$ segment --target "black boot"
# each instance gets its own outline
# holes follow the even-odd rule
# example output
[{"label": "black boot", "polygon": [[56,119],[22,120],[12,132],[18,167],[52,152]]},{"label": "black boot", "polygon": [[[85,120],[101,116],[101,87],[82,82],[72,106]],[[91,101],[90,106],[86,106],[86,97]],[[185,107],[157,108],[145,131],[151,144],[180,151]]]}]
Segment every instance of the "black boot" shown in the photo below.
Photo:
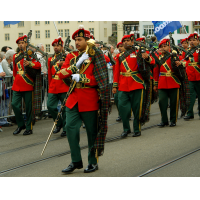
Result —
[{"label": "black boot", "polygon": [[25,124],[24,126],[20,127],[17,128],[13,133],[13,135],[16,135],[20,133],[21,131],[22,130],[26,128]]},{"label": "black boot", "polygon": [[60,132],[60,131],[62,127],[57,126],[59,127],[56,126],[55,130],[52,132],[55,134],[59,132]]},{"label": "black boot", "polygon": [[185,116],[184,119],[185,120],[187,121],[191,119],[194,119],[194,116]]},{"label": "black boot", "polygon": [[66,131],[64,131],[61,133],[61,137],[67,136],[66,135]]},{"label": "black boot", "polygon": [[132,132],[129,130],[130,131],[125,131],[121,134],[121,138],[123,138],[127,137],[128,134]]},{"label": "black boot", "polygon": [[82,161],[78,161],[80,162],[74,162],[70,163],[70,164],[67,168],[62,170],[63,173],[70,173],[74,171],[75,169],[79,169],[83,168],[83,164]]},{"label": "black boot", "polygon": [[170,127],[172,127],[176,126],[176,123],[174,122],[170,122]]},{"label": "black boot", "polygon": [[118,122],[120,122],[122,120],[120,116],[115,120]]},{"label": "black boot", "polygon": [[141,136],[141,132],[134,132],[132,136],[132,137],[136,137]]},{"label": "black boot", "polygon": [[166,123],[161,122],[161,123],[157,125],[157,126],[161,128],[165,126],[168,126],[170,124],[168,122]]},{"label": "black boot", "polygon": [[33,133],[32,130],[24,130],[26,131],[22,134],[25,135],[29,135]]},{"label": "black boot", "polygon": [[84,173],[88,173],[93,172],[97,170],[98,170],[98,164],[90,164],[84,169]]}]

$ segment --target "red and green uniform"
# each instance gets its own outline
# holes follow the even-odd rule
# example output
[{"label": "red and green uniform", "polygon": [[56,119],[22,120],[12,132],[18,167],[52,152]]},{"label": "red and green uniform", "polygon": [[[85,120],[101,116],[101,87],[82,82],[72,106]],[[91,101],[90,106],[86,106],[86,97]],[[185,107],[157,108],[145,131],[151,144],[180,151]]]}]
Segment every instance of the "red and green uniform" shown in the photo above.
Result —
[{"label": "red and green uniform", "polygon": [[[167,111],[168,105],[168,97],[170,100],[170,120],[172,123],[176,123],[178,114],[179,93],[179,89],[181,84],[180,81],[174,73],[174,72],[171,65],[171,58],[169,58],[164,64],[159,67],[157,64],[157,67],[153,69],[154,85],[158,87],[159,101],[159,105],[161,113],[163,123],[168,123]],[[159,59],[163,59],[163,55],[159,55]]]},{"label": "red and green uniform", "polygon": [[[32,95],[34,88],[34,81],[26,72],[24,77],[24,66],[23,61],[24,63],[24,58],[23,58],[15,64],[15,59],[22,53],[18,53],[13,55],[13,72],[14,82],[12,88],[13,91],[12,104],[18,126],[19,127],[21,127],[25,125],[23,117],[21,110],[21,106],[22,98],[23,97],[25,102],[26,108],[26,115],[27,119],[26,124],[26,129],[28,130],[32,130],[32,103],[33,93]],[[27,66],[35,69],[39,69],[42,67],[41,66],[40,62],[35,61],[37,60],[31,59],[33,60],[29,61],[29,66]]]},{"label": "red and green uniform", "polygon": [[[80,148],[79,144],[80,136],[80,127],[83,121],[86,127],[88,139],[89,150],[91,149],[94,144],[98,132],[97,127],[97,117],[99,106],[99,97],[97,89],[97,83],[94,76],[93,72],[94,68],[94,65],[90,58],[87,60],[85,60],[80,69],[80,81],[76,85],[75,89],[73,91],[70,95],[66,102],[66,128],[68,141],[70,146],[72,162],[77,162],[82,161]],[[76,63],[76,59],[79,54],[79,51],[68,54],[60,72],[58,75],[60,79],[63,79],[69,77],[77,72],[77,69],[74,63]],[[89,151],[88,154],[88,160],[89,164],[96,164],[97,162],[94,151]]]},{"label": "red and green uniform", "polygon": [[[56,59],[56,55],[57,57],[56,53],[54,56],[49,58],[48,61],[48,81],[49,87],[48,96],[47,107],[49,111],[52,116],[54,121],[57,118],[58,112],[57,106],[59,101],[62,103],[64,100],[66,96],[66,94],[69,88],[70,87],[66,85],[63,80],[60,79],[58,75],[60,73],[59,60],[56,62],[51,67],[51,62]],[[63,127],[63,131],[65,131],[66,117],[65,109],[63,109],[62,114],[59,119],[56,125],[58,127]]]},{"label": "red and green uniform", "polygon": [[[119,88],[118,89],[118,101],[119,113],[122,119],[123,123],[123,127],[124,131],[129,131],[130,129],[129,119],[131,110],[131,107],[134,115],[134,123],[133,121],[134,132],[136,133],[141,131],[141,126],[139,120],[139,119],[141,115],[143,98],[144,82],[144,81],[138,70],[137,60],[135,52],[134,52],[127,56],[120,64],[119,60],[119,56],[122,54],[118,54],[116,57],[116,64],[114,70],[114,76],[113,87]],[[150,61],[151,63],[151,58]]]},{"label": "red and green uniform", "polygon": [[[200,49],[193,53],[193,57],[189,57],[189,60],[185,61],[186,63],[186,72],[188,77],[190,90],[190,105],[187,114],[188,116],[192,116],[193,118],[194,114],[193,109],[196,98],[196,94],[198,97],[198,107],[200,110],[200,65],[198,64],[199,60],[199,53]],[[200,116],[200,113],[199,114]]]}]

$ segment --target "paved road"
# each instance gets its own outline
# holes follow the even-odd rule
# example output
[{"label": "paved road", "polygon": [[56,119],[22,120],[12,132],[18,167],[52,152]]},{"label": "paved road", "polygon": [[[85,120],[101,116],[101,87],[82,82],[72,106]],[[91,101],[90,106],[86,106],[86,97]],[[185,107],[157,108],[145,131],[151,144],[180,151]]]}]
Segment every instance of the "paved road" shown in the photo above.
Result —
[{"label": "paved road", "polygon": [[[99,170],[94,173],[84,174],[82,169],[73,171],[74,173],[67,175],[62,174],[61,170],[67,167],[71,161],[70,153],[49,159],[42,162],[37,162],[24,167],[4,173],[0,173],[1,177],[133,177],[138,176],[148,171],[196,149],[200,148],[200,121],[196,113],[194,120],[186,122],[182,119],[179,119],[176,127],[170,127],[160,128],[154,127],[150,129],[142,131],[142,136],[135,138],[130,135],[125,139],[119,139],[105,144],[105,155],[99,158]],[[70,150],[68,143],[67,138],[61,138],[59,134],[52,135],[51,139],[45,151],[43,156],[40,155],[53,124],[52,119],[47,119],[36,122],[33,135],[25,136],[21,133],[17,136],[13,136],[12,133],[17,127],[15,126],[3,129],[4,131],[0,133],[0,160],[1,158],[0,172],[9,169],[29,163],[58,154],[64,153]],[[147,175],[155,177],[175,177],[179,176],[184,177],[189,176],[191,177],[200,175],[200,171],[199,167],[200,161],[199,155],[200,151],[193,154]],[[112,112],[109,116],[109,126],[107,138],[111,138],[120,135],[123,130],[122,123],[116,123],[117,114],[117,110],[114,105]],[[160,114],[157,102],[156,103],[152,105],[150,122],[146,123],[142,128],[146,128],[153,125],[160,123]],[[85,130],[81,127],[81,139],[80,146],[87,146],[87,138]],[[84,168],[87,166],[87,160],[88,148],[81,150]],[[197,104],[193,110],[197,111]],[[133,121],[130,121],[132,127]]]}]

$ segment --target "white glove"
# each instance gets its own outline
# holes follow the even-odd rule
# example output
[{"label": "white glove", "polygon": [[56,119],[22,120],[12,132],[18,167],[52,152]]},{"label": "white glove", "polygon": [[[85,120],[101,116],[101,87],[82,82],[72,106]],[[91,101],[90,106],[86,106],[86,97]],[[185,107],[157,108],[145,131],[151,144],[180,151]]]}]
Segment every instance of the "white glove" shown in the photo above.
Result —
[{"label": "white glove", "polygon": [[74,81],[79,82],[80,78],[80,74],[72,74],[72,80],[76,80]]},{"label": "white glove", "polygon": [[85,53],[84,52],[82,56],[81,56],[76,64],[76,67],[79,69],[80,68],[82,63],[89,58],[89,55]]}]

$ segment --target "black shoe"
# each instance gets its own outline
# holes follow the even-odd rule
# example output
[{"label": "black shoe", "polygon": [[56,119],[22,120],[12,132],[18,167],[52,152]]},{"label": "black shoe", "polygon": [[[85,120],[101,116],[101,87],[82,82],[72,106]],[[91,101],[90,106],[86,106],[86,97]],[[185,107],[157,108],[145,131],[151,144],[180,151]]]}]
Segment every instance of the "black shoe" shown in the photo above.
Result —
[{"label": "black shoe", "polygon": [[85,124],[84,123],[82,127],[85,128]]},{"label": "black shoe", "polygon": [[132,132],[129,130],[130,131],[125,131],[121,134],[121,138],[123,138],[127,137],[128,134]]},{"label": "black shoe", "polygon": [[167,126],[170,124],[168,122],[166,123],[161,122],[161,123],[156,126],[163,128],[161,127]]},{"label": "black shoe", "polygon": [[188,121],[186,120],[194,119],[194,115],[193,117],[191,116],[186,116],[185,115],[184,120]]},{"label": "black shoe", "polygon": [[32,130],[24,130],[26,131],[22,134],[25,135],[29,135],[33,133]]},{"label": "black shoe", "polygon": [[61,133],[61,137],[67,136],[66,135],[66,131],[64,131]]},{"label": "black shoe", "polygon": [[60,131],[62,127],[58,127],[56,126],[55,130],[52,132],[55,134],[59,132],[60,132]]},{"label": "black shoe", "polygon": [[122,120],[120,116],[115,120],[118,122],[120,122]]},{"label": "black shoe", "polygon": [[17,128],[13,133],[13,135],[16,135],[20,133],[21,131],[22,130],[26,128],[25,124],[24,126],[20,127]]},{"label": "black shoe", "polygon": [[78,161],[80,162],[74,162],[70,163],[70,164],[67,168],[62,170],[63,173],[70,173],[74,171],[75,169],[79,169],[83,168],[83,164],[82,161]]},{"label": "black shoe", "polygon": [[132,136],[132,137],[136,137],[141,136],[141,132],[134,132]]},{"label": "black shoe", "polygon": [[97,170],[98,170],[98,164],[90,164],[84,169],[84,173],[88,173],[93,172]]},{"label": "black shoe", "polygon": [[176,126],[176,123],[172,122],[170,123],[170,127],[172,127]]}]

